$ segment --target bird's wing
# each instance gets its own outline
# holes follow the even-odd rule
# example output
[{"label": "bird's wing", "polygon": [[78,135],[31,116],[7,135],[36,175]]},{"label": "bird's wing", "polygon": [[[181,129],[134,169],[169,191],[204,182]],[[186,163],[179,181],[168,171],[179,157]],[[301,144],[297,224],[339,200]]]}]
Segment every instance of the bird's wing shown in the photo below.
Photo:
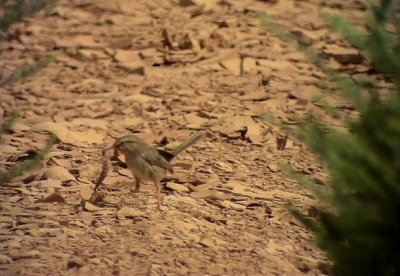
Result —
[{"label": "bird's wing", "polygon": [[151,164],[151,165],[159,167],[173,173],[173,169],[170,163],[162,156],[158,153],[158,151],[152,148],[150,149],[152,150],[146,150],[146,152],[142,153],[141,156],[144,160]]}]

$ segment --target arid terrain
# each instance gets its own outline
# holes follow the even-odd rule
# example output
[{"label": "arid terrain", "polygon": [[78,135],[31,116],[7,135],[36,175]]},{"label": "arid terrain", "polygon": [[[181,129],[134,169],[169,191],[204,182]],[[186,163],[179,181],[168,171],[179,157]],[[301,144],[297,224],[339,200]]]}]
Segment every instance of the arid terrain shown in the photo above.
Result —
[{"label": "arid terrain", "polygon": [[[282,130],[261,119],[263,113],[268,113],[290,125],[293,115],[303,115],[311,111],[326,122],[334,123],[313,99],[319,95],[346,114],[354,112],[351,106],[336,94],[325,73],[312,63],[305,54],[261,24],[258,14],[264,11],[272,22],[278,23],[308,48],[312,48],[334,68],[359,78],[371,70],[357,51],[349,46],[341,36],[330,28],[324,19],[324,13],[339,13],[358,25],[364,21],[365,1],[351,0],[265,0],[197,0],[120,0],[110,1],[88,0],[60,0],[11,27],[7,39],[0,42],[1,74],[5,75],[20,66],[50,55],[56,59],[37,74],[0,88],[0,108],[3,120],[14,110],[18,110],[19,116],[10,133],[2,135],[0,146],[0,169],[4,170],[26,158],[26,153],[43,148],[52,131],[59,139],[42,165],[26,173],[0,188],[0,274],[8,275],[320,275],[325,273],[318,264],[327,260],[325,254],[314,244],[311,234],[285,209],[288,201],[313,217],[317,202],[312,193],[281,172],[279,164],[285,162],[324,185],[327,175],[324,169],[303,143],[289,136],[285,147],[278,149],[277,139],[286,135]],[[207,137],[173,160],[175,173],[168,176],[162,186],[163,202],[162,211],[158,212],[153,183],[145,182],[140,193],[130,193],[134,180],[130,171],[113,161],[107,176],[98,189],[105,196],[94,203],[80,204],[90,197],[104,160],[100,150],[123,135],[135,133],[150,144],[165,149],[172,149],[197,130],[205,130]]]}]

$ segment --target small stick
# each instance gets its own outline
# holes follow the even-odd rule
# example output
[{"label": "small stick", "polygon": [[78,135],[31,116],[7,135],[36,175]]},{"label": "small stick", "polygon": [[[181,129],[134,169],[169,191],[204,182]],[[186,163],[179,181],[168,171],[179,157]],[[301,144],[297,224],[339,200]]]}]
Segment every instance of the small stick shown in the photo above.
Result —
[{"label": "small stick", "polygon": [[[106,177],[109,171],[110,167],[110,157],[111,156],[107,155],[104,157],[103,158],[103,162],[101,171],[98,177],[95,182],[95,186],[92,194],[89,200],[89,202],[93,202],[93,200],[96,194],[97,189]],[[106,151],[102,150],[102,154],[105,155],[105,152]]]}]

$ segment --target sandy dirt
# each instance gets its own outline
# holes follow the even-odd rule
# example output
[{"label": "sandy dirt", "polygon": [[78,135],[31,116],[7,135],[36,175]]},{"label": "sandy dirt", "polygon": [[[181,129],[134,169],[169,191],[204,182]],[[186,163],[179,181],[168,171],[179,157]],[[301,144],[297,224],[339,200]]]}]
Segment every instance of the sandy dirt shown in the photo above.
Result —
[{"label": "sandy dirt", "polygon": [[[313,217],[317,201],[311,193],[280,171],[279,163],[285,161],[324,186],[326,172],[304,145],[289,136],[285,149],[277,149],[277,139],[285,135],[283,131],[259,118],[266,111],[290,125],[291,117],[313,111],[319,118],[329,120],[327,115],[312,98],[319,95],[349,115],[354,110],[325,83],[328,77],[301,52],[278,38],[260,24],[257,13],[262,10],[308,47],[315,49],[333,67],[359,78],[370,71],[357,50],[351,48],[340,35],[332,31],[323,19],[323,12],[336,12],[350,16],[354,23],[362,22],[365,6],[362,1],[279,0],[217,1],[118,0],[112,1],[84,0],[60,0],[50,7],[11,27],[8,39],[0,43],[2,75],[48,54],[55,55],[55,61],[36,75],[0,89],[0,106],[6,117],[15,108],[21,114],[11,133],[3,135],[0,147],[0,168],[5,169],[25,158],[28,151],[42,148],[49,136],[49,131],[56,133],[59,139],[42,165],[0,188],[0,274],[8,275],[322,275],[318,264],[326,260],[326,255],[316,247],[309,232],[289,214],[285,207],[288,201]],[[118,137],[134,132],[150,144],[171,150],[188,136],[198,130],[206,130],[206,138],[173,160],[175,173],[167,178],[162,187],[163,201],[162,211],[158,213],[153,183],[145,182],[139,194],[129,192],[134,180],[129,170],[113,162],[100,190],[106,197],[95,204],[78,205],[84,199],[88,199],[102,167],[101,148],[111,144]]]}]

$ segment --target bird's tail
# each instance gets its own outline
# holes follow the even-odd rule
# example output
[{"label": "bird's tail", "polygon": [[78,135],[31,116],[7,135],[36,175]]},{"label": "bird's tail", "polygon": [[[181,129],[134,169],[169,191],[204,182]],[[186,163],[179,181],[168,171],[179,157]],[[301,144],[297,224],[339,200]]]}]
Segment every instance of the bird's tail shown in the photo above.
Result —
[{"label": "bird's tail", "polygon": [[182,152],[189,147],[193,145],[203,138],[205,136],[205,132],[203,131],[199,131],[194,134],[187,139],[180,145],[169,153],[173,154],[175,156]]}]

